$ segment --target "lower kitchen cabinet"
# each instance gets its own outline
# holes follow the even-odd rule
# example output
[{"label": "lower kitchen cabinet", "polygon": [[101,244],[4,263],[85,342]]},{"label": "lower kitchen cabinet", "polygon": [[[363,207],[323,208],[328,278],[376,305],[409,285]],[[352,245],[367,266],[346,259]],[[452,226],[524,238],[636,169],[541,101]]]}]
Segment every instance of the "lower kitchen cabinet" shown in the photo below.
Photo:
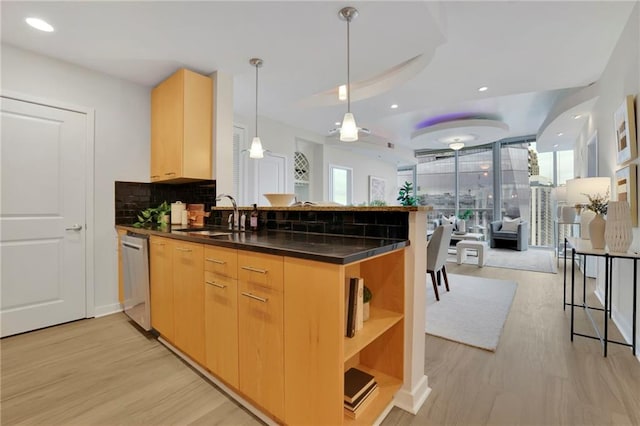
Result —
[{"label": "lower kitchen cabinet", "polygon": [[151,324],[154,329],[170,342],[174,343],[175,337],[174,306],[173,275],[173,248],[174,240],[151,235],[149,245],[150,269],[150,296]]},{"label": "lower kitchen cabinet", "polygon": [[173,244],[173,281],[175,332],[175,345],[192,359],[202,365],[205,364],[204,302],[204,289],[203,285],[204,273],[204,249],[202,244],[190,243],[175,240]]},{"label": "lower kitchen cabinet", "polygon": [[237,280],[207,271],[205,271],[205,334],[206,356],[206,367],[213,373],[233,387],[238,388],[238,321]]},{"label": "lower kitchen cabinet", "polygon": [[245,395],[277,418],[284,419],[284,345],[283,334],[284,330],[283,295],[283,258],[279,256],[239,251],[238,264],[239,289],[238,294],[239,376],[239,390]]}]

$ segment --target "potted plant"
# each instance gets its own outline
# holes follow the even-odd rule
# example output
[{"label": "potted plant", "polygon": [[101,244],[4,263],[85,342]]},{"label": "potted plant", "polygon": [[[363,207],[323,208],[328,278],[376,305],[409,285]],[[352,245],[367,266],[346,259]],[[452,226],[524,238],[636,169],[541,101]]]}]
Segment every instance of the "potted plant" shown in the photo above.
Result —
[{"label": "potted plant", "polygon": [[466,221],[472,217],[474,212],[470,209],[466,209],[463,213],[459,213],[458,216],[457,227],[457,231],[460,233],[466,233]]},{"label": "potted plant", "polygon": [[372,298],[372,293],[370,289],[366,286],[364,286],[363,291],[363,320],[366,321],[369,319],[370,311],[370,302]]},{"label": "potted plant", "polygon": [[591,240],[592,248],[597,249],[604,249],[605,245],[605,240],[604,235],[606,222],[603,216],[607,214],[608,207],[609,193],[608,188],[604,196],[598,193],[594,195],[585,194],[588,198],[589,202],[586,206],[587,209],[593,211],[596,215],[589,224],[589,232]]},{"label": "potted plant", "polygon": [[165,201],[155,208],[151,207],[146,209],[140,212],[137,216],[138,221],[132,225],[137,228],[148,227],[155,225],[165,226],[169,223],[170,219],[169,212],[170,214],[171,209],[170,205]]},{"label": "potted plant", "polygon": [[400,189],[397,199],[401,204],[403,206],[417,206],[417,199],[410,194],[413,192],[412,184],[406,180],[404,184]]}]

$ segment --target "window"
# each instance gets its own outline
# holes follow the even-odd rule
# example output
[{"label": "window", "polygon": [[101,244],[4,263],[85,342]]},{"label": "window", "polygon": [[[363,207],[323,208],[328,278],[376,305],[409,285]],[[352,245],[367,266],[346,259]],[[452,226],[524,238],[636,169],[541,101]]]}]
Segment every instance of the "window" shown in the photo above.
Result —
[{"label": "window", "polygon": [[329,168],[329,197],[331,201],[344,205],[348,205],[352,203],[352,169],[340,166],[330,165]]}]

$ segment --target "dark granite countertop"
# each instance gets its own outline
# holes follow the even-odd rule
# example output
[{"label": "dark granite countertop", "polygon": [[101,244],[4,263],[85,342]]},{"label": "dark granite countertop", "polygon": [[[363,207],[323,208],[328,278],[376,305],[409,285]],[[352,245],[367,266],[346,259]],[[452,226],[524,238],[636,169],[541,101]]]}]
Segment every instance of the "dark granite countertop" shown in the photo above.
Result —
[{"label": "dark granite countertop", "polygon": [[185,227],[178,226],[154,229],[148,229],[136,228],[131,226],[117,225],[117,228],[141,234],[162,236],[192,242],[265,253],[306,259],[335,264],[347,264],[405,247],[409,245],[409,240],[398,240],[321,234],[273,231],[264,230],[259,232],[234,232],[229,235],[210,236],[197,233],[199,231],[210,231],[216,233],[226,233],[231,232],[223,227],[192,228],[188,231],[180,231]]}]

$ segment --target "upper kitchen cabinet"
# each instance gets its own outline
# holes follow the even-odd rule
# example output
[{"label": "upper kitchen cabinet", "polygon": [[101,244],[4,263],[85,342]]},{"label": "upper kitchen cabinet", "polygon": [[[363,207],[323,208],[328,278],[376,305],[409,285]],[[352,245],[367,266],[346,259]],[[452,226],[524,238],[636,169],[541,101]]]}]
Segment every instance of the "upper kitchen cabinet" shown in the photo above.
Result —
[{"label": "upper kitchen cabinet", "polygon": [[213,82],[210,78],[185,69],[180,69],[153,89],[151,96],[151,182],[163,181],[182,182],[212,178],[212,128]]}]

